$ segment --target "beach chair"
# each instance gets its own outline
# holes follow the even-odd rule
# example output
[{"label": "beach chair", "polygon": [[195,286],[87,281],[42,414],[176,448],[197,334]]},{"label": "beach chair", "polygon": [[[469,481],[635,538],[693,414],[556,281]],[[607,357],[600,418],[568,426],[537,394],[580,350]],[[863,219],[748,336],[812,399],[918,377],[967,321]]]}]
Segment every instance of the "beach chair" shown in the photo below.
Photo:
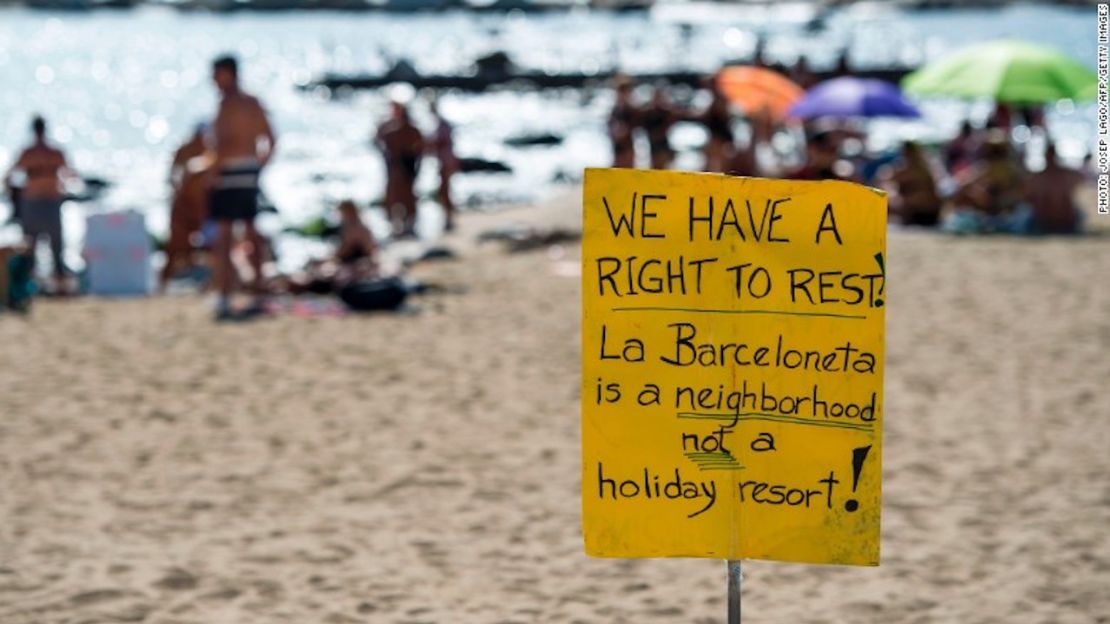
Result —
[{"label": "beach chair", "polygon": [[141,296],[149,293],[152,277],[150,266],[151,244],[145,225],[145,216],[134,210],[90,215],[88,219],[83,255],[87,265],[88,294],[112,296]]}]

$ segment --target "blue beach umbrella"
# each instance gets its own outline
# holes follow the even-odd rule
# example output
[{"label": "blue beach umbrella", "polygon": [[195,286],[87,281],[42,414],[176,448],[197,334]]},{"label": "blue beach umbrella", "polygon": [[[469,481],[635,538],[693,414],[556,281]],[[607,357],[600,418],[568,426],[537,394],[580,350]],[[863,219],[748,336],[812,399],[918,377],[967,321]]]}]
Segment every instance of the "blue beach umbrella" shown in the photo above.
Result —
[{"label": "blue beach umbrella", "polygon": [[919,118],[921,114],[903,95],[896,85],[876,79],[864,79],[847,76],[825,81],[813,87],[797,102],[789,109],[788,116],[801,119],[813,119],[822,117],[841,118],[901,117],[906,118]]}]

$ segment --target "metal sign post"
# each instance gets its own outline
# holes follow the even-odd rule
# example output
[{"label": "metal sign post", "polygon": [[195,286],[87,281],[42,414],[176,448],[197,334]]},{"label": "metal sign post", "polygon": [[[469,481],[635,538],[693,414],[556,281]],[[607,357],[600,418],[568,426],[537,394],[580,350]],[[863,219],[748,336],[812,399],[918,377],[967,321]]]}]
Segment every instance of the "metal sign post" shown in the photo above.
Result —
[{"label": "metal sign post", "polygon": [[742,571],[741,560],[731,560],[727,560],[728,580],[728,624],[741,624],[741,603]]}]

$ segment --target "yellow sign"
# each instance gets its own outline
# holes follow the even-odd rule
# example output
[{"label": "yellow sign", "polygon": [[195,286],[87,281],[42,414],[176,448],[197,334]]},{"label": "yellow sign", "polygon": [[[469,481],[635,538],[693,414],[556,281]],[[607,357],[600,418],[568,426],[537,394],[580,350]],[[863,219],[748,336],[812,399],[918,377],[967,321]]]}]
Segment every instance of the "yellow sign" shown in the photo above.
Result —
[{"label": "yellow sign", "polygon": [[586,171],[584,199],[582,374],[582,503],[586,552],[593,556],[744,558],[878,566],[883,398],[886,198],[881,192],[851,183],[771,180],[676,172],[593,169]]}]

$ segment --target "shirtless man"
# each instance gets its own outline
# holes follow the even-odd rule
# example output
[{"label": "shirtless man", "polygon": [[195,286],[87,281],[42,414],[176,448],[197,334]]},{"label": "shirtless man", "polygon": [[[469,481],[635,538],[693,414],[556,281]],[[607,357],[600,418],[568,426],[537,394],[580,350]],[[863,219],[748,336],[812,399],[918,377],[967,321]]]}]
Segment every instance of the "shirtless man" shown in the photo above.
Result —
[{"label": "shirtless man", "polygon": [[[213,149],[215,157],[209,182],[209,216],[216,224],[216,234],[213,246],[214,279],[218,290],[217,319],[231,319],[230,296],[234,280],[231,256],[235,223],[240,221],[244,223],[246,237],[252,248],[250,256],[254,277],[254,293],[261,296],[262,264],[264,242],[254,226],[254,219],[258,210],[259,178],[262,168],[268,163],[276,147],[276,140],[265,111],[258,100],[240,89],[238,79],[238,66],[235,57],[223,56],[213,62],[213,80],[220,92],[221,100],[212,128]],[[257,300],[249,311],[259,311],[261,302]]]},{"label": "shirtless man", "polygon": [[61,208],[64,196],[61,184],[62,180],[72,175],[67,166],[65,155],[62,151],[48,144],[46,140],[46,121],[37,115],[32,122],[34,138],[32,145],[25,149],[5,176],[5,184],[11,186],[14,172],[21,171],[25,174],[26,182],[20,193],[18,214],[33,258],[35,246],[42,235],[49,238],[54,267],[54,273],[59,289],[64,288],[64,280],[67,270],[63,259],[64,245],[61,218]]},{"label": "shirtless man", "polygon": [[1025,189],[1026,198],[1032,210],[1032,232],[1047,234],[1071,234],[1079,232],[1081,225],[1080,214],[1074,202],[1075,189],[1084,181],[1081,173],[1058,163],[1055,145],[1049,144],[1045,152],[1045,168],[1029,177]]}]

